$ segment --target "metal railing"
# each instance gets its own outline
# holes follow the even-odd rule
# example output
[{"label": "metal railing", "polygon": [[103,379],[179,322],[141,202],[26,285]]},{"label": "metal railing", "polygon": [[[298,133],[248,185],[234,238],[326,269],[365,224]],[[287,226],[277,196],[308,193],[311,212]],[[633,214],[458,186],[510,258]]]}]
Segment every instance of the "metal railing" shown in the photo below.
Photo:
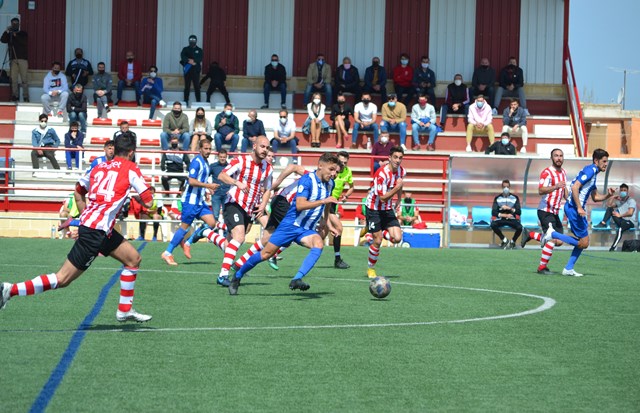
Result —
[{"label": "metal railing", "polygon": [[586,131],[582,109],[580,102],[577,84],[575,78],[571,57],[568,45],[565,45],[565,76],[564,83],[567,89],[567,94],[569,98],[569,107],[570,117],[574,138],[574,143],[577,150],[577,156],[579,157],[586,156],[588,149],[588,144],[586,136]]}]

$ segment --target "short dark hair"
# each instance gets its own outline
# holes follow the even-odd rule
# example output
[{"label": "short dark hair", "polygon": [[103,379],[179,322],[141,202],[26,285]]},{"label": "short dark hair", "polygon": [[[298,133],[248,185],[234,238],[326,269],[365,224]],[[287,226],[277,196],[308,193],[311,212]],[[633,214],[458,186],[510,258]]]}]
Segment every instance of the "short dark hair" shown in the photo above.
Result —
[{"label": "short dark hair", "polygon": [[72,121],[69,126],[71,127],[76,126],[74,127],[79,127],[79,122],[77,121]]},{"label": "short dark hair", "polygon": [[97,66],[102,65],[106,66],[106,64],[102,61],[101,61],[97,63]]},{"label": "short dark hair", "polygon": [[174,105],[178,105],[182,106],[181,102],[179,101],[174,101],[172,105],[172,106]]},{"label": "short dark hair", "polygon": [[40,114],[38,120],[40,121],[44,120],[42,119],[48,120],[48,115],[43,113],[44,114]]},{"label": "short dark hair", "polygon": [[346,158],[349,159],[349,153],[346,151],[339,151],[337,154],[337,156],[341,156]]},{"label": "short dark hair", "polygon": [[205,143],[207,143],[211,145],[211,141],[208,139],[200,139],[198,143],[198,148],[201,149]]},{"label": "short dark hair", "polygon": [[609,153],[606,150],[602,149],[597,149],[593,151],[592,160],[594,161],[598,161],[605,157],[609,157]]},{"label": "short dark hair", "polygon": [[228,154],[228,151],[226,149],[222,148],[218,151],[218,155],[223,154]]},{"label": "short dark hair", "polygon": [[149,72],[151,72],[152,69],[155,69],[156,73],[158,70],[157,66],[153,65],[152,64],[149,68]]},{"label": "short dark hair", "polygon": [[507,184],[510,186],[511,182],[510,184],[510,180],[506,179],[503,179],[502,183],[501,183],[502,185],[506,183]]},{"label": "short dark hair", "polygon": [[51,67],[56,66],[54,65],[62,66],[60,62],[58,61],[53,61],[51,65]]},{"label": "short dark hair", "polygon": [[628,190],[629,188],[627,184],[626,183],[622,183],[620,186],[620,189],[626,189]]},{"label": "short dark hair", "polygon": [[550,153],[550,157],[553,157],[553,153],[556,151],[559,151],[563,153],[563,150],[559,148],[554,148]]},{"label": "short dark hair", "polygon": [[115,146],[115,141],[112,139],[108,140],[104,143],[104,148],[107,148],[109,146]]},{"label": "short dark hair", "polygon": [[505,136],[509,138],[510,138],[510,134],[507,132],[502,132],[501,135],[501,137]]},{"label": "short dark hair", "polygon": [[319,162],[328,163],[332,163],[337,165],[341,164],[338,158],[335,154],[328,152],[326,152],[319,158]]},{"label": "short dark hair", "polygon": [[15,17],[11,19],[11,23],[12,22],[16,21],[19,22],[19,19],[16,17]]},{"label": "short dark hair", "polygon": [[115,155],[120,157],[127,156],[130,151],[136,151],[136,139],[133,134],[134,133],[128,132],[124,132],[118,136],[115,140]]},{"label": "short dark hair", "polygon": [[404,151],[402,147],[400,146],[395,146],[390,149],[389,157],[393,156],[393,154],[398,152],[404,155]]},{"label": "short dark hair", "polygon": [[129,122],[126,120],[122,120],[119,124],[119,126],[125,125],[129,125]]}]

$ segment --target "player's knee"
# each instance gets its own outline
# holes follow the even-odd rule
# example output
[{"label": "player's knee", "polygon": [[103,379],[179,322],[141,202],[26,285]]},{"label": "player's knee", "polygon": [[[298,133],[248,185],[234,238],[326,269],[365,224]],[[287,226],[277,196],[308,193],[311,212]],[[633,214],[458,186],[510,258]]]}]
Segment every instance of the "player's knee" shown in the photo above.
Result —
[{"label": "player's knee", "polygon": [[589,246],[589,237],[580,239],[577,246],[581,249],[587,249]]},{"label": "player's knee", "polygon": [[559,240],[554,240],[555,242],[555,246],[558,247],[563,245],[563,242]]}]

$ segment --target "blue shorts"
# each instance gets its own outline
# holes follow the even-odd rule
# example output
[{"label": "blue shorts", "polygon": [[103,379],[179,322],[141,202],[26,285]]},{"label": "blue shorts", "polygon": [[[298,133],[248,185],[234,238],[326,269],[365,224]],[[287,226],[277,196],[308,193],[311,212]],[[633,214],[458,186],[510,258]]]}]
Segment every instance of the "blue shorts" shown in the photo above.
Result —
[{"label": "blue shorts", "polygon": [[564,207],[565,214],[569,223],[571,230],[576,237],[581,238],[588,237],[589,234],[588,229],[588,222],[586,217],[580,216],[575,208],[566,203]]},{"label": "blue shorts", "polygon": [[181,222],[186,224],[191,225],[195,219],[207,215],[212,215],[211,209],[208,205],[204,204],[198,205],[194,205],[183,203],[182,206],[182,213]]},{"label": "blue shorts", "polygon": [[318,235],[317,231],[306,229],[293,225],[293,223],[287,220],[283,220],[277,228],[270,238],[269,242],[279,247],[288,245],[292,242],[300,243],[302,239],[310,235]]}]

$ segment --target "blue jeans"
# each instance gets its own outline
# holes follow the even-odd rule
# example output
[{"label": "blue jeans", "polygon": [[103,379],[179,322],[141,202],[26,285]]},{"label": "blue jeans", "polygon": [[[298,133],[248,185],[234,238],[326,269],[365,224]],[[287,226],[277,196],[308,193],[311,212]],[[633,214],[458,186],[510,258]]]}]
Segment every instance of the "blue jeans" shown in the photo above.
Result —
[{"label": "blue jeans", "polygon": [[161,96],[153,94],[149,91],[148,90],[144,92],[143,97],[143,102],[146,103],[150,103],[151,107],[150,108],[149,120],[154,118],[155,110],[162,98]]},{"label": "blue jeans", "polygon": [[222,149],[222,145],[225,144],[231,145],[230,146],[229,152],[236,152],[238,143],[239,142],[239,138],[238,134],[233,133],[232,137],[230,141],[225,141],[223,136],[219,133],[215,133],[214,140],[217,153],[218,152]]},{"label": "blue jeans", "polygon": [[[440,117],[440,122],[441,126],[446,124],[447,115],[450,110],[448,104],[444,104],[441,106]],[[463,114],[466,122],[466,120],[469,106],[468,104],[463,104],[463,105],[459,107],[458,111],[455,111],[451,110],[454,113],[459,114]]]},{"label": "blue jeans", "polygon": [[76,121],[80,123],[80,130],[85,134],[86,134],[87,124],[87,113],[85,112],[70,112],[68,115],[69,121],[70,123]]},{"label": "blue jeans", "polygon": [[[312,120],[312,118],[311,117],[307,117],[301,129],[304,134],[310,134],[310,128]],[[323,118],[321,121],[321,128],[323,132],[327,132],[330,126],[327,121]]]},{"label": "blue jeans", "polygon": [[290,140],[285,143],[281,143],[276,139],[275,138],[271,140],[271,145],[274,153],[277,153],[279,148],[283,147],[287,147],[287,146],[291,148],[291,153],[294,154],[298,153],[297,145],[298,143],[298,138],[295,138]]},{"label": "blue jeans", "polygon": [[268,106],[270,92],[273,90],[278,90],[281,95],[281,105],[286,105],[286,95],[287,91],[286,82],[280,82],[276,88],[272,87],[270,82],[265,81],[263,89],[264,97],[264,104]]},{"label": "blue jeans", "polygon": [[332,101],[332,88],[330,84],[324,83],[320,89],[316,89],[312,84],[307,84],[307,85],[304,91],[304,103],[305,107],[310,101],[311,95],[315,92],[319,92],[324,93],[326,97],[325,100],[327,107],[331,107]]},{"label": "blue jeans", "polygon": [[140,82],[138,81],[133,82],[130,86],[127,86],[125,81],[121,80],[118,81],[117,92],[117,99],[119,102],[122,98],[123,89],[126,87],[130,87],[134,89],[136,97],[136,101],[139,105],[141,99],[140,92]]},{"label": "blue jeans", "polygon": [[211,197],[211,205],[213,216],[216,221],[220,220],[219,219],[220,214],[222,205],[223,205],[226,198],[227,194],[226,192],[222,193],[218,193],[218,191],[216,191]]},{"label": "blue jeans", "polygon": [[[191,140],[191,136],[188,132],[184,132],[178,137],[179,141],[182,145],[182,150],[189,150]],[[165,132],[160,133],[161,145],[162,150],[169,150],[169,143],[171,135]]]},{"label": "blue jeans", "polygon": [[386,121],[382,121],[380,126],[383,133],[392,132],[399,132],[400,138],[400,142],[403,146],[406,141],[406,121],[401,121],[395,124],[391,124]]},{"label": "blue jeans", "polygon": [[243,136],[243,138],[241,142],[241,149],[240,149],[242,153],[246,153],[250,146],[252,147],[253,145],[253,143],[249,140],[247,136]]},{"label": "blue jeans", "polygon": [[357,139],[359,131],[373,131],[374,138],[373,143],[377,142],[379,133],[379,129],[377,124],[375,123],[372,124],[366,127],[361,127],[359,123],[355,122],[352,131],[352,141],[354,144],[357,143]]},{"label": "blue jeans", "polygon": [[434,123],[435,122],[431,122],[429,127],[422,127],[418,125],[420,124],[414,123],[412,125],[412,137],[414,145],[419,145],[419,138],[420,134],[428,133],[429,135],[428,144],[432,146],[435,141],[436,136],[437,132],[437,129]]},{"label": "blue jeans", "polygon": [[78,151],[66,151],[65,153],[67,168],[71,170],[72,164],[72,159],[75,159],[75,167],[79,170],[79,166],[80,160],[82,156],[82,152]]}]

